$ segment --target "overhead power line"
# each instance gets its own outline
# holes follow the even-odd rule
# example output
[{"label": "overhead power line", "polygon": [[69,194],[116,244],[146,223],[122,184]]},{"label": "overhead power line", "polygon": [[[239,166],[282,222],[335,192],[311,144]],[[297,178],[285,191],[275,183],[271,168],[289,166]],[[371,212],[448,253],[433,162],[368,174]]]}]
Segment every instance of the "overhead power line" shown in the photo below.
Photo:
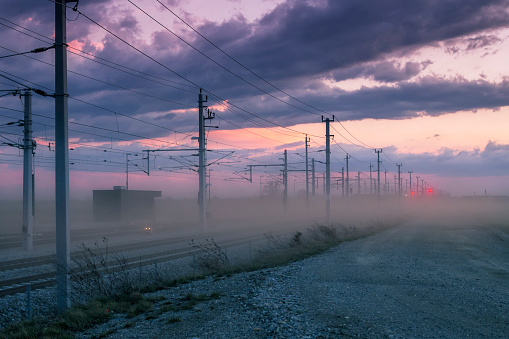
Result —
[{"label": "overhead power line", "polygon": [[[69,98],[88,105],[110,112],[116,115],[122,116],[132,120],[144,123],[153,126],[157,127],[173,132],[183,134],[188,134],[183,132],[182,132],[160,125],[147,121],[137,118],[103,107],[86,101],[69,95]],[[45,88],[51,91],[53,90],[43,85],[37,84],[33,82],[10,73],[2,70],[0,70],[2,72],[30,83],[36,86]],[[22,83],[0,74],[0,76],[4,77],[25,87],[26,89],[30,87]],[[112,130],[113,132],[122,133],[118,130]],[[89,127],[94,127],[93,125]],[[146,138],[149,139],[151,138]]]},{"label": "overhead power line", "polygon": [[[209,60],[227,72],[258,90],[283,103],[292,107],[312,114],[319,115],[319,114],[302,108],[287,102],[267,91],[240,76],[207,55],[178,35],[164,25],[159,21],[149,14],[144,10],[130,0],[128,0],[131,4],[158,24],[177,38]],[[162,5],[167,8],[164,4]]]},{"label": "overhead power line", "polygon": [[[131,75],[139,77],[143,79],[167,86],[173,88],[193,93],[195,93],[181,88],[170,85],[126,71],[118,67],[120,67],[152,77],[185,86],[190,86],[159,77],[148,74],[105,59],[92,54],[70,46],[68,46],[69,48],[92,57],[93,58],[89,58],[80,54],[70,51],[72,53],[83,58]],[[231,103],[225,104],[226,99],[220,97],[209,91],[205,90],[210,96],[218,98],[219,102],[218,103],[224,106],[231,111],[231,107],[234,107],[271,125],[286,129],[292,132],[300,134],[305,134],[304,132],[298,131],[273,122],[258,115],[250,112],[238,106]],[[0,19],[8,21],[12,24],[28,30],[48,40],[51,40],[43,35],[19,25],[18,25],[0,17]],[[250,120],[254,123],[258,124],[263,127],[270,127],[256,122],[246,117],[242,117],[245,119]],[[102,60],[105,62],[118,66],[116,67],[97,61],[96,59]],[[23,32],[8,26],[4,25],[21,33],[27,34]],[[72,71],[68,71],[72,73],[84,76],[85,75]],[[45,41],[30,35],[29,36],[41,41]],[[37,59],[30,58],[40,62],[47,63]],[[103,27],[99,25],[103,29],[104,29],[111,34],[113,34]],[[318,136],[310,135],[319,138],[323,138],[322,136]],[[133,46],[127,43],[129,46],[134,47]],[[125,40],[120,39],[125,43]],[[114,33],[113,35],[118,38]],[[91,78],[97,80],[97,79],[90,77]],[[113,86],[117,86],[112,84],[111,84]]]},{"label": "overhead power line", "polygon": [[[146,93],[141,92],[128,88],[118,85],[99,79],[77,72],[76,71],[68,70],[68,72],[82,77],[114,87],[127,91],[141,95],[151,98],[154,98],[159,100],[168,102],[183,106],[190,108],[196,107],[190,105],[163,98]],[[28,57],[31,59],[49,66],[54,67],[54,64],[41,60],[34,58]],[[15,52],[14,50],[4,47],[5,46],[0,46],[2,48],[10,51]],[[24,56],[27,57],[29,56]]]},{"label": "overhead power line", "polygon": [[[186,86],[191,88],[195,88],[197,87],[164,78],[144,72],[114,62],[77,48],[72,46],[66,46],[70,49],[77,52],[69,51],[69,53],[102,65],[140,78],[173,88],[192,93],[196,93],[198,92],[191,91],[174,86],[141,76],[140,74],[142,74],[150,77],[182,86]],[[9,22],[9,23],[42,37],[43,39],[34,36],[4,24],[0,22],[0,24],[8,28],[28,36],[42,42],[53,44],[55,41],[37,32],[8,20],[4,18],[0,17],[0,19]],[[81,53],[90,56],[90,58],[80,54]],[[138,74],[134,74],[129,71],[140,73]],[[99,60],[104,61],[105,63],[98,61]],[[111,66],[113,65],[118,67]]]},{"label": "overhead power line", "polygon": [[[199,88],[203,88],[204,91],[212,95],[213,93],[189,79],[157,60],[141,50],[102,25],[77,9],[66,6],[76,11],[91,22],[110,34],[130,47],[146,57],[159,65],[182,79]],[[287,127],[277,124],[261,117],[255,114],[242,109],[244,111],[256,117],[283,128],[287,128]],[[219,99],[225,101],[222,97],[216,96]],[[302,132],[298,132],[302,134],[307,134]],[[240,107],[236,106],[235,107],[240,109]]]},{"label": "overhead power line", "polygon": [[20,52],[13,54],[4,56],[0,56],[0,59],[14,56],[18,56],[27,54],[32,53],[40,53],[48,50],[54,48],[54,46],[49,46],[51,47],[47,47],[37,48],[27,52]]},{"label": "overhead power line", "polygon": [[[249,72],[256,77],[272,87],[277,90],[300,103],[321,113],[312,112],[305,110],[303,110],[316,115],[325,114],[331,115],[331,113],[318,108],[303,101],[290,94],[262,77],[240,62],[235,58],[226,52],[222,49],[216,44],[202,34],[192,26],[184,20],[159,0],[155,0],[160,4],[167,10],[188,27],[218,50],[237,64]],[[358,139],[339,121],[337,121],[345,131],[349,134],[356,140],[369,148],[373,148]],[[179,37],[178,36],[172,32],[175,36]],[[297,108],[299,107],[293,106]],[[298,108],[302,110],[304,109]]]}]

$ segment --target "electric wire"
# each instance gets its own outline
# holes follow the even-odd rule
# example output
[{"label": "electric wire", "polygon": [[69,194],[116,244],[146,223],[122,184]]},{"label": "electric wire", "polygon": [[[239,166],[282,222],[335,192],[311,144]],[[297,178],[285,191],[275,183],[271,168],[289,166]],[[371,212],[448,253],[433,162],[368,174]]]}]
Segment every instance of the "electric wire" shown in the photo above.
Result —
[{"label": "electric wire", "polygon": [[[238,108],[267,122],[275,125],[279,127],[285,128],[297,133],[303,134],[303,132],[293,130],[289,128],[273,123],[270,121],[266,119],[260,117],[241,108],[237,106],[234,106]],[[150,58],[149,56],[139,50],[135,47],[131,45],[124,40],[114,34],[110,31],[106,29],[102,26],[96,23],[97,25],[105,30],[128,45],[135,49],[146,56]],[[72,71],[70,71],[70,72],[101,82],[117,87],[121,87],[120,86],[114,85],[82,74]],[[116,112],[113,111],[108,109],[102,108],[113,113],[129,117],[129,116]],[[224,105],[224,103],[222,103],[226,100],[218,97],[221,101],[220,104]],[[86,17],[90,20],[95,23],[95,22],[86,16],[84,17]],[[165,99],[159,98],[158,99],[169,101]],[[241,128],[243,128],[238,125],[236,125],[237,127]],[[207,92],[212,95],[214,94],[209,92]],[[182,105],[186,104],[176,103]],[[98,108],[100,106],[94,105]],[[22,33],[24,33],[18,30],[16,30]],[[23,84],[19,83],[23,86],[25,86]],[[169,102],[177,103],[173,101]],[[123,89],[128,90],[130,89],[127,89],[123,88]],[[130,117],[131,118],[135,119],[136,118]],[[87,102],[81,101],[85,103]],[[165,67],[164,64],[163,67]],[[186,79],[188,78],[183,78]],[[263,126],[266,127],[268,126]],[[273,140],[275,139],[270,139]]]},{"label": "electric wire", "polygon": [[[293,96],[288,93],[265,79],[253,71],[226,52],[202,34],[193,27],[170,9],[163,3],[159,0],[155,0],[160,4],[167,10],[183,23],[205,40],[233,61],[246,70],[262,81],[291,98],[308,107],[316,110],[322,113],[331,115],[331,113],[327,112],[309,104]],[[373,148],[358,139],[339,121],[338,122],[342,128],[355,139],[362,144],[369,148]],[[313,112],[309,112],[314,114],[319,115],[319,114]]]},{"label": "electric wire", "polygon": [[[309,107],[329,115],[330,113],[326,112],[308,104],[292,96],[271,83],[267,81],[252,71],[220,48],[196,30],[190,25],[172,11],[158,0],[156,0],[171,13],[207,41],[238,64],[260,79],[279,91],[299,102]],[[115,37],[157,63],[183,79],[191,83],[197,87],[201,87],[165,66],[156,60],[152,58],[110,31],[89,17],[78,11],[76,7],[72,7],[66,6],[82,15],[95,24]],[[205,56],[219,65],[219,64],[197,49],[156,20],[138,6],[128,0],[132,4],[163,27],[187,44],[198,51]],[[4,20],[12,24],[25,29],[33,33],[41,36],[48,40],[52,40],[45,36],[27,28],[16,24],[6,19],[0,17],[0,19]],[[344,126],[340,121],[337,121],[344,130],[356,140],[369,148],[372,148],[357,138],[347,129]],[[42,41],[41,39],[31,36],[26,33],[1,23],[0,24]],[[267,94],[277,99],[298,109],[303,109],[290,104],[264,91]],[[92,54],[73,48],[74,49],[90,55]],[[295,132],[303,134],[303,132],[295,131]],[[228,70],[230,73],[235,74],[234,73]],[[124,67],[126,66],[115,64]],[[309,113],[318,114],[313,112]],[[208,93],[212,95],[209,91]],[[279,126],[285,128],[287,127]]]},{"label": "electric wire", "polygon": [[[273,122],[248,111],[230,103],[228,104],[247,113],[275,126],[283,128],[299,134],[305,134],[304,132],[298,131],[284,126]],[[152,58],[135,47],[111,32],[104,27],[94,21],[90,18],[84,15],[88,19],[106,31],[132,48],[133,48],[139,52],[146,56],[150,59],[160,64],[159,62]],[[218,96],[215,97],[219,100],[220,100],[219,104],[223,105],[226,100]],[[86,54],[91,55],[93,55],[70,46],[68,47],[79,51]],[[205,90],[209,95],[214,96],[215,96],[212,92]],[[186,78],[182,78],[192,83],[196,86],[199,87],[188,79]],[[15,29],[17,31],[21,33],[26,34],[25,33]],[[322,138],[324,137],[318,136],[313,136],[316,137]],[[87,59],[94,61],[96,61],[92,59],[88,58]],[[168,69],[167,67],[161,64],[164,67]],[[99,57],[95,56],[95,58],[99,58],[100,59]],[[42,41],[41,39],[35,38],[37,39]],[[6,26],[7,27],[11,28],[12,27]],[[171,69],[169,70],[173,72]],[[66,6],[69,8],[71,7]],[[229,106],[224,105],[227,107]],[[101,59],[104,60],[106,59]],[[110,62],[112,61],[107,61]],[[121,66],[124,67],[126,66]],[[172,87],[174,86],[169,86]],[[179,89],[181,88],[176,88]]]},{"label": "electric wire", "polygon": [[[369,146],[358,139],[353,135],[343,126],[342,126],[351,136],[364,145]],[[141,122],[148,123],[148,122],[138,119],[126,115],[122,115],[129,118],[137,120]],[[10,80],[22,86],[26,86],[25,85],[19,82],[9,79]],[[359,147],[366,148],[356,144],[345,138],[347,140],[353,144]],[[226,121],[236,126],[236,127],[243,128],[239,126],[235,124],[234,124],[227,120],[223,118]],[[96,128],[98,128],[93,126],[82,124],[82,126]],[[160,127],[165,128],[165,127],[158,125],[150,123],[149,124]],[[388,160],[393,162],[395,161],[393,161],[384,153]],[[92,105],[96,107],[104,109],[104,108],[101,107],[93,104],[90,105]],[[118,87],[122,89],[130,91],[128,90],[130,89],[123,88],[119,86],[116,87]],[[344,149],[336,142],[336,143],[344,152]],[[93,80],[102,81],[97,79],[89,77],[90,78]],[[109,85],[115,86],[117,85],[115,85],[104,82],[105,83]],[[84,103],[90,104],[84,101],[82,101],[78,99],[78,101],[80,101]],[[120,113],[109,110],[110,111],[116,114],[118,114]],[[119,131],[110,130],[113,132],[114,132],[118,133]],[[168,129],[177,133],[181,133],[170,129]],[[24,34],[27,34],[18,30],[17,31]],[[295,131],[297,133],[301,133],[301,134],[303,133],[299,131]],[[89,18],[88,19],[95,23],[94,21]],[[108,31],[111,34],[115,36],[116,35]],[[338,132],[343,138],[345,137],[343,136]],[[336,132],[338,131],[333,127]],[[243,65],[239,63],[240,65],[244,67]],[[159,98],[157,99],[161,99],[163,100],[165,99]],[[189,136],[187,136],[183,138],[187,138]],[[282,91],[284,93],[288,95],[288,94]],[[272,140],[276,141],[277,140],[271,139]],[[361,160],[357,159],[355,159],[359,161]],[[263,80],[265,80],[261,78],[262,77],[259,77]],[[202,36],[202,37],[206,39],[206,38]],[[25,54],[27,53],[23,53],[21,54]],[[82,75],[80,74],[78,73],[78,75]],[[253,74],[257,76],[257,75],[253,73]],[[271,85],[273,84],[268,83]],[[208,92],[211,94],[213,93]],[[271,123],[273,122],[268,121]],[[4,19],[2,18],[0,18],[0,19]],[[342,125],[341,122],[340,125]],[[130,2],[132,3],[131,0]],[[136,4],[135,6],[137,7]],[[99,26],[101,27],[100,24]],[[117,35],[116,37],[118,38]],[[48,39],[50,38],[45,38]],[[222,49],[221,51],[223,52]],[[308,106],[311,107],[313,106]],[[282,127],[285,128],[287,127]],[[264,137],[266,136],[261,136]],[[10,28],[12,28],[11,26]],[[120,40],[122,40],[121,38]],[[216,45],[215,47],[217,47]],[[33,57],[32,59],[34,59]],[[37,60],[36,58],[35,60]],[[84,76],[83,74],[82,76]],[[86,75],[85,77],[87,77]],[[140,94],[142,94],[141,92]],[[190,105],[189,107],[191,107]],[[324,113],[326,113],[325,111]],[[254,134],[256,134],[255,132]],[[213,140],[212,142],[214,142]],[[277,90],[277,87],[276,88]]]},{"label": "electric wire", "polygon": [[[125,44],[138,52],[159,65],[182,79],[199,88],[203,88],[203,90],[211,95],[215,95],[212,92],[207,90],[201,86],[177,72],[162,63],[128,42],[113,32],[102,25],[85,14],[76,9],[76,11],[93,23],[119,40]],[[247,113],[265,121],[280,127],[289,129],[287,127],[277,124],[261,117],[253,113],[247,111],[235,105],[232,105],[237,108],[242,110]],[[218,96],[215,96],[222,101],[226,101],[226,100]],[[296,131],[302,134],[306,134],[305,132]],[[69,6],[65,6],[69,8]]]},{"label": "electric wire", "polygon": [[[141,76],[113,66],[100,62],[94,59],[98,59],[129,70],[152,77],[173,83],[183,86],[188,86],[190,85],[184,84],[160,77],[136,70],[120,64],[116,63],[79,49],[72,46],[66,46],[70,49],[78,52],[68,51],[71,53],[78,56],[119,71],[150,81],[166,86],[188,92],[193,93],[197,93],[195,92],[184,89]],[[23,26],[14,23],[4,18],[0,17],[0,19],[8,22],[22,28],[39,35],[48,40],[50,40],[50,42],[41,39],[33,36],[17,29],[1,23],[0,24],[4,26],[38,40],[42,42],[54,44],[54,41],[48,38],[43,35],[38,33]],[[82,53],[91,56],[91,58],[84,56],[78,53]]]},{"label": "electric wire", "polygon": [[[129,2],[139,10],[177,38],[200,54],[224,70],[237,78],[242,81],[243,81],[256,89],[273,98],[285,104],[297,109],[302,110],[311,114],[320,115],[320,114],[307,110],[287,102],[268,92],[264,90],[260,87],[245,79],[240,76],[224,66],[207,55],[201,51],[181,37],[172,31],[164,25],[159,21],[135,4],[130,0],[127,1]],[[163,3],[164,8],[165,7]]]},{"label": "electric wire", "polygon": [[[183,106],[190,108],[194,108],[194,106],[159,97],[149,94],[141,92],[108,82],[71,70],[68,70],[68,72],[98,82],[114,87],[127,91],[148,97],[157,99],[159,100],[168,102]],[[29,57],[31,59],[50,66],[54,67],[54,64],[41,60],[35,58]],[[13,50],[3,46],[0,46],[2,48],[14,52]],[[27,57],[29,56],[24,56]]]},{"label": "electric wire", "polygon": [[[88,105],[110,112],[115,114],[121,116],[140,122],[157,127],[170,131],[183,134],[188,134],[186,133],[180,132],[170,128],[156,124],[137,118],[106,108],[86,101],[69,95],[69,98]],[[39,87],[45,88],[51,91],[52,89],[42,85],[37,84],[33,82],[2,70],[0,71],[35,85]],[[25,87],[30,88],[22,83],[9,78],[1,74],[0,76],[4,77]],[[117,133],[125,133],[118,130],[110,130]],[[88,125],[88,127],[94,128],[94,126]],[[173,142],[164,142],[171,144]],[[102,128],[96,127],[99,129],[104,129]],[[153,139],[148,137],[146,139]]]}]

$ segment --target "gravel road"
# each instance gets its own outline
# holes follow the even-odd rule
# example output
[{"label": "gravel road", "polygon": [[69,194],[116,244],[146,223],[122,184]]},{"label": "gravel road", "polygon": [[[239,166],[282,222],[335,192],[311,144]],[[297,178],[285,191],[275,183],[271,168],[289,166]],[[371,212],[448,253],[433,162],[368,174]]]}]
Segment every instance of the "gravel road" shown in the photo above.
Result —
[{"label": "gravel road", "polygon": [[[282,267],[234,275],[230,277],[212,277],[155,293],[163,299],[151,313],[128,319],[121,314],[109,322],[79,335],[83,337],[102,335],[109,338],[335,338],[339,337],[384,338],[509,338],[509,226],[483,226],[468,220],[455,221],[429,220],[409,223],[356,241],[345,243],[320,255]],[[164,304],[181,305],[190,293],[194,295],[219,293],[219,297],[206,298],[190,308],[165,311]]]}]

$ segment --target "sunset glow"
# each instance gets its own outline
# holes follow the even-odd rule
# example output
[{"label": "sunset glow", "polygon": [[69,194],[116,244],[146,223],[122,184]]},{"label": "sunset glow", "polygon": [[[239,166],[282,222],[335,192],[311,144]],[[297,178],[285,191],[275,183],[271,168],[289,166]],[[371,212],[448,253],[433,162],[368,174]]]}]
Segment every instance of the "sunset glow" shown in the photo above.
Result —
[{"label": "sunset glow", "polygon": [[[346,152],[353,156],[350,170],[368,175],[370,165],[376,162],[375,148],[383,148],[383,170],[393,175],[401,162],[405,171],[414,171],[454,195],[463,195],[489,187],[494,195],[509,195],[509,133],[509,64],[505,61],[509,50],[507,7],[492,2],[467,6],[458,2],[462,15],[451,14],[451,22],[439,22],[435,19],[445,10],[441,4],[418,3],[414,6],[386,7],[380,3],[366,9],[344,6],[342,1],[219,1],[165,2],[178,17],[156,1],[140,0],[131,3],[112,0],[99,5],[80,3],[78,8],[99,24],[80,16],[68,22],[68,44],[76,54],[68,54],[68,67],[71,191],[78,197],[90,197],[92,189],[122,185],[127,166],[137,187],[164,187],[169,192],[180,192],[187,197],[194,197],[198,140],[198,95],[200,88],[208,99],[205,105],[207,147],[207,159],[216,194],[252,195],[258,187],[247,180],[249,164],[278,164],[286,148],[294,170],[303,168],[306,135],[309,139],[309,159],[317,159],[317,171],[324,172],[325,126],[321,119],[334,116],[331,133],[332,171],[338,175],[345,166]],[[0,164],[2,178],[12,178],[2,182],[2,198],[20,197],[22,154],[10,145],[22,139],[22,128],[9,124],[22,118],[23,107],[17,99],[2,97]],[[34,137],[38,145],[35,157],[35,169],[42,182],[37,181],[36,188],[40,196],[52,196],[54,158],[53,103],[51,98],[33,95]],[[52,51],[34,55],[35,61],[21,56],[1,59],[2,88],[9,89],[25,84],[51,92],[53,87]],[[54,30],[48,4],[39,4],[41,11],[29,13],[13,12],[2,15],[15,23],[13,28],[38,32],[43,37],[52,37]],[[3,26],[5,48],[21,52],[43,46],[43,42]],[[278,176],[280,170],[258,167],[255,176]],[[363,13],[353,25],[343,19]],[[304,179],[297,170],[292,176],[296,182]],[[500,16],[492,17],[495,6]],[[126,152],[132,156],[126,164]]]}]

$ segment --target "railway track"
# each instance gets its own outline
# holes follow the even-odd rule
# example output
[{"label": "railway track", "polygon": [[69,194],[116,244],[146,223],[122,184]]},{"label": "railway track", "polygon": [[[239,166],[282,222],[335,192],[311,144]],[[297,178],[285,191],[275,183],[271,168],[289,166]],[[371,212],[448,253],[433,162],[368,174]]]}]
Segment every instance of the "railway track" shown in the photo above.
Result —
[{"label": "railway track", "polygon": [[[113,254],[118,253],[145,249],[149,247],[164,246],[187,242],[192,238],[199,239],[205,239],[230,233],[230,231],[223,231],[219,232],[212,232],[201,234],[183,235],[175,237],[150,240],[128,244],[124,244],[109,246],[108,247],[109,252]],[[55,255],[43,255],[45,256],[30,257],[19,259],[4,261],[0,262],[0,272],[6,272],[6,271],[32,267],[55,263]],[[81,255],[84,250],[76,250],[71,253],[71,257]],[[104,237],[103,233],[97,234],[95,236]]]},{"label": "railway track", "polygon": [[[111,269],[119,264],[114,254],[127,253],[132,251],[164,246],[165,247],[146,254],[129,256],[125,255],[126,261],[125,265],[128,269],[145,266],[152,265],[156,262],[159,263],[166,262],[194,255],[200,252],[201,250],[189,247],[188,242],[191,238],[198,240],[203,240],[212,236],[222,235],[230,233],[226,231],[211,234],[199,235],[199,237],[188,235],[170,239],[162,239],[140,243],[114,246],[109,249],[110,255],[113,255],[113,259],[107,263]],[[50,287],[56,284],[55,269],[51,268],[46,272],[7,279],[0,281],[0,297],[25,292],[29,284],[31,290],[35,290]],[[56,263],[53,255],[44,256],[8,261],[0,263],[0,271],[6,272],[12,270],[28,268]],[[255,241],[263,239],[261,234],[236,237],[232,237],[223,239],[215,242],[222,248],[227,248],[246,244],[251,241]],[[77,251],[72,253],[72,257],[77,258],[81,255],[83,251]],[[177,246],[177,248],[168,249],[167,246]]]},{"label": "railway track", "polygon": [[[55,255],[44,255],[46,256],[32,257],[1,262],[0,263],[0,272],[43,265],[55,263]],[[153,246],[169,245],[187,240],[190,236],[181,236],[169,239],[161,239],[137,243],[112,246],[108,248],[111,253],[115,253],[131,251],[142,249]],[[71,257],[78,256],[83,253],[83,250],[78,250],[71,253]]]},{"label": "railway track", "polygon": [[[71,230],[71,241],[80,241],[92,239],[99,237],[110,237],[135,234],[140,232],[140,228],[131,228],[117,227],[117,228],[105,230],[104,228],[100,229],[91,229]],[[4,235],[0,235],[0,250],[7,249],[21,248],[23,243],[23,237],[19,234],[8,234]],[[56,239],[55,232],[46,232],[42,233],[34,234],[34,246],[46,245],[55,243]]]}]

